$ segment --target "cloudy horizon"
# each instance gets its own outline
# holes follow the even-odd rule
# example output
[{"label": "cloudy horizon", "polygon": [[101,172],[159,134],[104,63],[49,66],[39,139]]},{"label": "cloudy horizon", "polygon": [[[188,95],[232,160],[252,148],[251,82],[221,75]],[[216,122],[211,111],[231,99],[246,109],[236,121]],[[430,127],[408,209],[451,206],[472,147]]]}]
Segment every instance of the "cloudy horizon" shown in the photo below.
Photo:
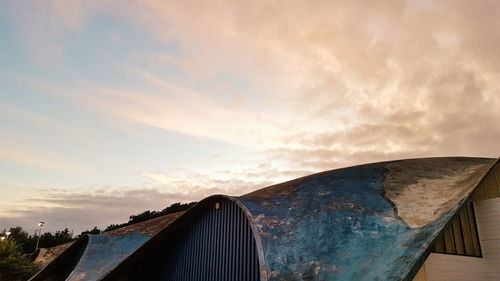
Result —
[{"label": "cloudy horizon", "polygon": [[0,229],[20,225],[32,233],[41,219],[51,231],[68,227],[78,233],[83,230],[127,221],[128,216],[147,210],[159,210],[173,203],[195,201],[216,193],[239,195],[269,185],[313,173],[352,165],[405,158],[447,156],[499,157],[500,136],[500,17],[500,1],[369,1],[175,1],[141,0],[68,1],[50,0],[32,2],[7,0],[0,11],[0,189]]}]

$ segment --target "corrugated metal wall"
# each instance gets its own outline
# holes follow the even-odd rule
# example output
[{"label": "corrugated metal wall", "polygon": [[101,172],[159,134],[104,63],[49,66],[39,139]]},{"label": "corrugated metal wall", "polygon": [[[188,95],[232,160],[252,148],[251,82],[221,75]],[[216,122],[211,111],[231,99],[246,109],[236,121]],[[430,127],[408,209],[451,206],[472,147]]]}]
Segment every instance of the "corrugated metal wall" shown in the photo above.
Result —
[{"label": "corrugated metal wall", "polygon": [[255,241],[249,224],[241,208],[229,200],[225,200],[214,204],[203,212],[193,221],[189,222],[182,234],[170,240],[161,257],[156,257],[156,265],[150,267],[150,280],[193,281],[260,281],[259,264]]}]

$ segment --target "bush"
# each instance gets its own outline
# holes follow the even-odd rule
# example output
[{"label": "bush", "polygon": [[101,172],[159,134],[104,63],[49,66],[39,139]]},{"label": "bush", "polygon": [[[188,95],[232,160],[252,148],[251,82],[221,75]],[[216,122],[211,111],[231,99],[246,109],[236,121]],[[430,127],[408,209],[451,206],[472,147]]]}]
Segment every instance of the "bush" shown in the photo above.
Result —
[{"label": "bush", "polygon": [[0,242],[0,281],[10,281],[27,280],[38,271],[38,266],[32,263],[27,255],[21,252],[21,246],[10,237]]}]

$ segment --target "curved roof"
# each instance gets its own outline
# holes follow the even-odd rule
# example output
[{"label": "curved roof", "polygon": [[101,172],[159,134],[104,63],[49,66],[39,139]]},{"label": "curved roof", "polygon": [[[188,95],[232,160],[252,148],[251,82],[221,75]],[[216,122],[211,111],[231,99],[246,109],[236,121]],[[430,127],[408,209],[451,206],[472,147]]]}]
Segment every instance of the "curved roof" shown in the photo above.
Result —
[{"label": "curved roof", "polygon": [[[217,195],[204,199],[162,230],[128,257],[120,256],[118,265],[101,280],[113,280],[122,273],[132,268],[147,256],[152,248],[168,243],[168,237],[173,232],[181,230],[180,225],[189,223],[206,205],[225,198],[234,201],[244,210],[251,225],[257,245],[262,281],[301,280],[411,280],[426,256],[430,245],[496,162],[496,159],[452,157],[401,160],[363,165],[323,172],[258,190],[240,197]],[[88,271],[100,270],[95,267],[87,267]],[[99,280],[82,278],[77,280]]]},{"label": "curved roof", "polygon": [[57,276],[57,280],[99,280],[113,269],[138,248],[169,224],[184,213],[184,211],[166,215],[100,234],[96,235],[86,235],[70,246],[41,271],[29,280],[46,280],[52,276]]},{"label": "curved roof", "polygon": [[39,248],[33,255],[34,257],[33,262],[39,266],[41,269],[50,263],[75,242],[69,242],[67,243],[48,248]]},{"label": "curved roof", "polygon": [[259,190],[235,199],[241,201],[249,210],[261,241],[265,260],[265,280],[405,280],[414,276],[428,247],[494,164],[496,159],[472,158],[431,158],[395,161],[358,166],[325,172]]}]

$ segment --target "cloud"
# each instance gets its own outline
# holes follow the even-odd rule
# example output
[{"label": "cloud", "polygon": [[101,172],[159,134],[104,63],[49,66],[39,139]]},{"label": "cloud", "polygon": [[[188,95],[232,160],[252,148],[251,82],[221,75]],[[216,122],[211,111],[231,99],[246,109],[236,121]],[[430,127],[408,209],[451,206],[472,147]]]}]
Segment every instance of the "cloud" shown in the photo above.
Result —
[{"label": "cloud", "polygon": [[16,107],[5,104],[0,104],[0,111],[2,112],[2,116],[10,115],[14,115],[17,118],[24,119],[34,123],[38,126],[46,126],[50,127],[54,126],[55,122],[51,119],[41,114],[36,113],[29,111]]},{"label": "cloud", "polygon": [[[141,174],[153,189],[137,189],[145,195],[144,205],[135,205],[124,191],[112,194],[61,195],[60,200],[69,204],[46,207],[47,214],[57,217],[69,208],[76,218],[82,214],[77,206],[88,206],[96,216],[103,210],[112,214],[100,223],[105,224],[127,210],[150,209],[161,201],[198,199],[213,193],[240,193],[255,187],[318,171],[368,162],[414,157],[457,155],[498,157],[500,134],[500,55],[498,51],[500,24],[498,1],[471,2],[466,0],[450,1],[285,1],[168,1],[145,0],[122,3],[107,2],[103,7],[95,4],[51,5],[40,14],[39,18],[55,18],[54,24],[25,20],[26,30],[45,35],[44,29],[52,30],[49,35],[85,27],[95,13],[103,13],[110,17],[125,18],[143,30],[163,48],[133,50],[121,60],[119,73],[127,73],[136,86],[117,86],[100,81],[84,80],[75,69],[73,85],[67,87],[43,81],[37,84],[47,91],[82,104],[115,120],[117,124],[128,123],[159,128],[197,137],[214,139],[250,148],[255,152],[253,160],[240,166],[228,162],[228,171],[210,169],[189,171],[181,175],[163,171],[148,171]],[[64,53],[64,48],[50,37],[40,53]],[[23,212],[24,217],[40,215],[37,210]],[[117,213],[106,206],[115,200],[117,204]],[[172,44],[180,50],[170,53]],[[48,204],[60,203],[41,198]],[[33,40],[46,40],[38,35]]]},{"label": "cloud", "polygon": [[44,69],[56,70],[67,63],[66,56],[66,42],[65,37],[72,32],[78,31],[84,28],[87,20],[97,13],[104,11],[103,8],[111,9],[112,1],[105,0],[101,1],[76,1],[72,3],[59,0],[48,0],[30,3],[27,2],[7,0],[3,6],[4,17],[10,22],[15,32],[16,39],[21,43],[20,45],[26,52],[30,59],[36,61],[36,66],[40,66]]},{"label": "cloud", "polygon": [[[2,121],[0,128],[0,159],[9,161],[24,165],[48,170],[65,172],[86,169],[86,164],[72,158],[65,154],[61,153],[57,150],[51,149],[46,147],[42,144],[44,137],[60,132],[67,134],[74,133],[81,136],[83,134],[64,123],[41,114],[5,104],[0,104],[0,121]],[[24,130],[25,126],[31,129],[28,133]]]},{"label": "cloud", "polygon": [[[177,42],[182,51],[175,55],[160,51],[145,61],[126,61],[122,64],[146,85],[144,89],[134,90],[107,86],[91,81],[81,84],[77,99],[120,120],[171,130],[194,136],[211,138],[259,149],[301,148],[316,149],[314,142],[293,141],[293,136],[326,140],[324,136],[339,136],[337,144],[350,147],[351,141],[366,143],[358,151],[370,150],[388,152],[410,150],[426,154],[438,151],[460,154],[464,153],[497,154],[492,144],[496,139],[495,122],[500,116],[500,101],[498,90],[500,59],[494,47],[498,45],[494,35],[500,28],[500,21],[494,16],[499,4],[487,0],[472,7],[465,1],[431,3],[424,1],[393,1],[366,3],[362,1],[328,1],[314,4],[307,1],[289,1],[285,4],[262,1],[211,1],[204,3],[147,0],[133,1],[114,10],[111,2],[99,7],[94,4],[80,4],[80,9],[58,5],[53,6],[52,11],[63,25],[82,26],[98,10],[117,17],[127,17],[145,29],[153,38],[165,44]],[[251,100],[222,87],[219,76],[239,77],[252,86]],[[153,73],[164,64],[172,64],[185,80]],[[474,144],[480,124],[490,124],[480,130],[486,137],[487,146]],[[211,90],[197,90],[192,84],[206,82]],[[379,135],[358,134],[365,130]],[[156,57],[158,67],[150,67]]]},{"label": "cloud", "polygon": [[3,205],[0,209],[0,229],[18,225],[33,232],[37,221],[46,221],[46,229],[53,231],[67,227],[77,233],[95,226],[104,228],[110,224],[127,222],[129,215],[137,214],[146,210],[161,210],[175,202],[185,202],[198,201],[215,194],[222,194],[237,196],[283,181],[310,174],[310,171],[279,168],[269,164],[256,164],[248,162],[244,167],[234,167],[222,170],[218,169],[213,169],[209,171],[189,170],[175,173],[171,172],[153,171],[142,172],[143,181],[140,187],[87,187],[77,191],[65,188],[41,188],[25,192],[22,198]]},{"label": "cloud", "polygon": [[11,226],[20,225],[29,230],[33,230],[37,221],[45,221],[47,229],[52,231],[66,227],[73,230],[77,233],[95,226],[103,228],[113,223],[120,223],[128,221],[128,216],[147,210],[160,210],[175,202],[184,202],[201,199],[180,194],[167,193],[155,188],[118,189],[103,188],[80,192],[64,189],[40,189],[32,193],[37,195],[23,199],[3,207],[0,219],[0,226],[5,228]]},{"label": "cloud", "polygon": [[0,144],[0,159],[9,161],[28,166],[61,172],[75,171],[79,169],[83,169],[85,166],[81,162],[76,161],[65,155],[54,152],[41,151],[33,150],[29,148],[15,145],[1,141]]}]

